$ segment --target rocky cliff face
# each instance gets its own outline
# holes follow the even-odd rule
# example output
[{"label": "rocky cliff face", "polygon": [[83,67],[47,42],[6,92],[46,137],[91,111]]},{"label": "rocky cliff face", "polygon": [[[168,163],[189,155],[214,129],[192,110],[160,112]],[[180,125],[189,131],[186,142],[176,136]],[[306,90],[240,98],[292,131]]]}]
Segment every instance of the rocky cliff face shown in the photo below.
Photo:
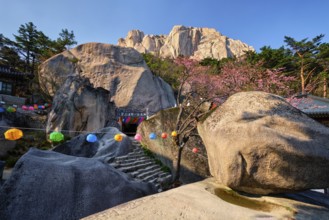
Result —
[{"label": "rocky cliff face", "polygon": [[100,88],[93,88],[88,79],[77,76],[69,76],[53,98],[53,107],[51,111],[48,115],[47,127],[47,131],[58,130],[67,130],[71,131],[67,135],[73,136],[77,135],[75,131],[93,131],[104,127],[108,125],[115,125],[115,110],[114,103],[109,101],[112,98],[107,90]]},{"label": "rocky cliff face", "polygon": [[240,41],[229,38],[223,35],[214,29],[210,28],[200,28],[180,26],[174,26],[168,36],[164,35],[145,35],[142,31],[136,30],[130,31],[125,39],[121,38],[117,41],[119,46],[128,47],[132,47],[141,53],[149,53],[156,54],[162,57],[167,57],[174,58],[180,55],[191,57],[199,60],[210,57],[211,58],[220,59],[234,56],[239,57],[243,55],[245,51],[254,50],[252,47]]},{"label": "rocky cliff face", "polygon": [[39,78],[40,84],[45,93],[53,96],[65,82],[69,76],[77,76],[88,79],[92,87],[96,88],[100,87],[110,92],[111,99],[117,108],[127,108],[145,112],[147,108],[150,113],[154,113],[158,111],[175,105],[175,99],[171,87],[161,79],[153,75],[147,66],[141,55],[135,49],[116,46],[108,44],[96,43],[90,43],[81,45],[57,55],[49,59],[40,65],[39,70]]}]

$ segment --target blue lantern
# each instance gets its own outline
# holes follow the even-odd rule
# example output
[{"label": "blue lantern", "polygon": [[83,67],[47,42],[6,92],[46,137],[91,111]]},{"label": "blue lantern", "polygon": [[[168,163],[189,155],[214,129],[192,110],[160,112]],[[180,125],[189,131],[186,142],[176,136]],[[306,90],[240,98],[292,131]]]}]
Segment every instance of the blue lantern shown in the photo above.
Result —
[{"label": "blue lantern", "polygon": [[157,138],[155,137],[157,137],[155,133],[150,133],[149,138],[153,140]]},{"label": "blue lantern", "polygon": [[0,108],[0,113],[6,112],[5,111],[5,109],[1,107]]},{"label": "blue lantern", "polygon": [[92,134],[88,134],[86,138],[87,142],[88,142],[92,143],[97,141],[98,140],[96,135]]}]

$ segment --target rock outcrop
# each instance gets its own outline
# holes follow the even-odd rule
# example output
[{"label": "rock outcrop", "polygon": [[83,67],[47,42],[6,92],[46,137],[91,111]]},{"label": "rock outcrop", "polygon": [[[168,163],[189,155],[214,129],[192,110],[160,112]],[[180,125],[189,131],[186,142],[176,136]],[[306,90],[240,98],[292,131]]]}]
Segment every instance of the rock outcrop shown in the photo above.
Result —
[{"label": "rock outcrop", "polygon": [[252,47],[238,40],[234,40],[223,35],[214,29],[210,28],[200,28],[180,26],[174,26],[168,36],[164,35],[145,35],[141,30],[134,30],[130,31],[125,39],[121,38],[117,41],[119,46],[134,48],[141,53],[150,53],[158,55],[161,57],[166,57],[175,58],[180,55],[191,57],[200,60],[206,58],[211,58],[220,59],[230,57],[240,57],[247,51],[254,50]]},{"label": "rock outcrop", "polygon": [[61,53],[49,59],[40,65],[39,70],[39,79],[40,85],[44,92],[50,96],[54,96],[56,92],[65,82],[68,76],[79,76],[89,80],[93,88],[100,87],[110,92],[111,98],[117,108],[133,109],[140,112],[146,112],[147,108],[150,113],[154,113],[158,111],[175,105],[175,99],[171,87],[160,78],[154,76],[151,72],[140,54],[132,48],[126,48],[108,44],[96,43],[87,43],[76,47],[70,50]]},{"label": "rock outcrop", "polygon": [[[172,109],[163,110],[148,119],[143,121],[138,127],[137,133],[141,134],[143,138],[141,141],[144,146],[148,149],[164,164],[170,168],[174,172],[175,172],[177,160],[178,150],[173,144],[171,133],[174,129],[178,112],[178,108],[170,108]],[[182,151],[181,165],[180,180],[184,183],[190,183],[198,181],[210,176],[206,151],[201,139],[198,137],[191,137]],[[150,139],[149,135],[154,132],[158,137],[155,139]],[[160,137],[163,132],[167,133],[168,137],[164,139]],[[199,153],[193,153],[192,148],[197,148]]]},{"label": "rock outcrop", "polygon": [[69,76],[54,97],[51,111],[48,116],[47,131],[60,130],[65,130],[70,131],[66,134],[72,136],[77,135],[77,131],[82,131],[89,132],[100,129],[107,126],[114,126],[115,118],[115,107],[114,103],[110,102],[111,96],[107,90],[100,88],[93,88],[88,79],[77,76]]},{"label": "rock outcrop", "polygon": [[[132,144],[130,139],[124,134],[120,132],[117,128],[113,127],[107,127],[93,132],[92,133],[96,135],[98,141],[94,142],[90,142],[86,141],[87,134],[81,134],[75,137],[70,140],[56,146],[53,150],[60,153],[72,156],[80,157],[93,158],[97,159],[101,161],[106,162],[110,161],[116,157],[125,155],[129,153],[132,149]],[[122,141],[119,142],[114,140],[114,136],[117,134],[121,134],[123,137]]]},{"label": "rock outcrop", "polygon": [[17,163],[10,178],[4,184],[0,189],[0,219],[23,219],[27,220],[44,219],[78,219],[112,207],[156,192],[156,190],[151,184],[133,181],[126,175],[121,172],[116,170],[111,166],[95,159],[70,156],[50,151],[43,151],[31,148]]},{"label": "rock outcrop", "polygon": [[310,118],[300,111],[292,106],[281,97],[263,92],[241,92],[232,96],[203,121],[198,124],[198,131],[207,149],[210,171],[217,180],[233,189],[249,193],[262,194],[300,191],[308,189],[320,189],[329,187],[329,128],[324,126]]}]

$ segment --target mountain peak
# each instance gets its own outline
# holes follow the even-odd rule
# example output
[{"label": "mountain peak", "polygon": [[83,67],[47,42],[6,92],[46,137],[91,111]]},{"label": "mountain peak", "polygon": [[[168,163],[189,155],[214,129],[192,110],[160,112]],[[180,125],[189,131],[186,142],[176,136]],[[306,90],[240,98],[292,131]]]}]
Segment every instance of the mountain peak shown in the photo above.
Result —
[{"label": "mountain peak", "polygon": [[128,32],[126,38],[120,38],[118,42],[118,46],[128,47],[132,47],[141,53],[150,53],[158,55],[161,57],[166,57],[175,58],[180,55],[186,56],[200,60],[206,58],[220,59],[230,57],[240,57],[247,51],[254,51],[254,48],[239,40],[235,40],[223,35],[214,28],[208,28],[204,27],[200,28],[196,27],[187,27],[183,25],[175,25],[168,35],[154,35],[144,34],[144,32],[139,30],[133,30]]}]

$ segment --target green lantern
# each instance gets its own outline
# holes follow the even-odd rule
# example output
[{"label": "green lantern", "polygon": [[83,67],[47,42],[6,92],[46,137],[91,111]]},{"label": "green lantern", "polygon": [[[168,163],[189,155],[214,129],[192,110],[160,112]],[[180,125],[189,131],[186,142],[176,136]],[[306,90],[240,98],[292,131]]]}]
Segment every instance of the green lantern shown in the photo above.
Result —
[{"label": "green lantern", "polygon": [[6,108],[7,112],[12,112],[10,113],[15,112],[16,112],[16,109],[14,107],[10,106],[8,108],[7,106],[7,110]]},{"label": "green lantern", "polygon": [[60,132],[55,131],[51,133],[50,132],[50,136],[49,139],[53,142],[59,142],[63,140],[64,140],[64,135]]}]

